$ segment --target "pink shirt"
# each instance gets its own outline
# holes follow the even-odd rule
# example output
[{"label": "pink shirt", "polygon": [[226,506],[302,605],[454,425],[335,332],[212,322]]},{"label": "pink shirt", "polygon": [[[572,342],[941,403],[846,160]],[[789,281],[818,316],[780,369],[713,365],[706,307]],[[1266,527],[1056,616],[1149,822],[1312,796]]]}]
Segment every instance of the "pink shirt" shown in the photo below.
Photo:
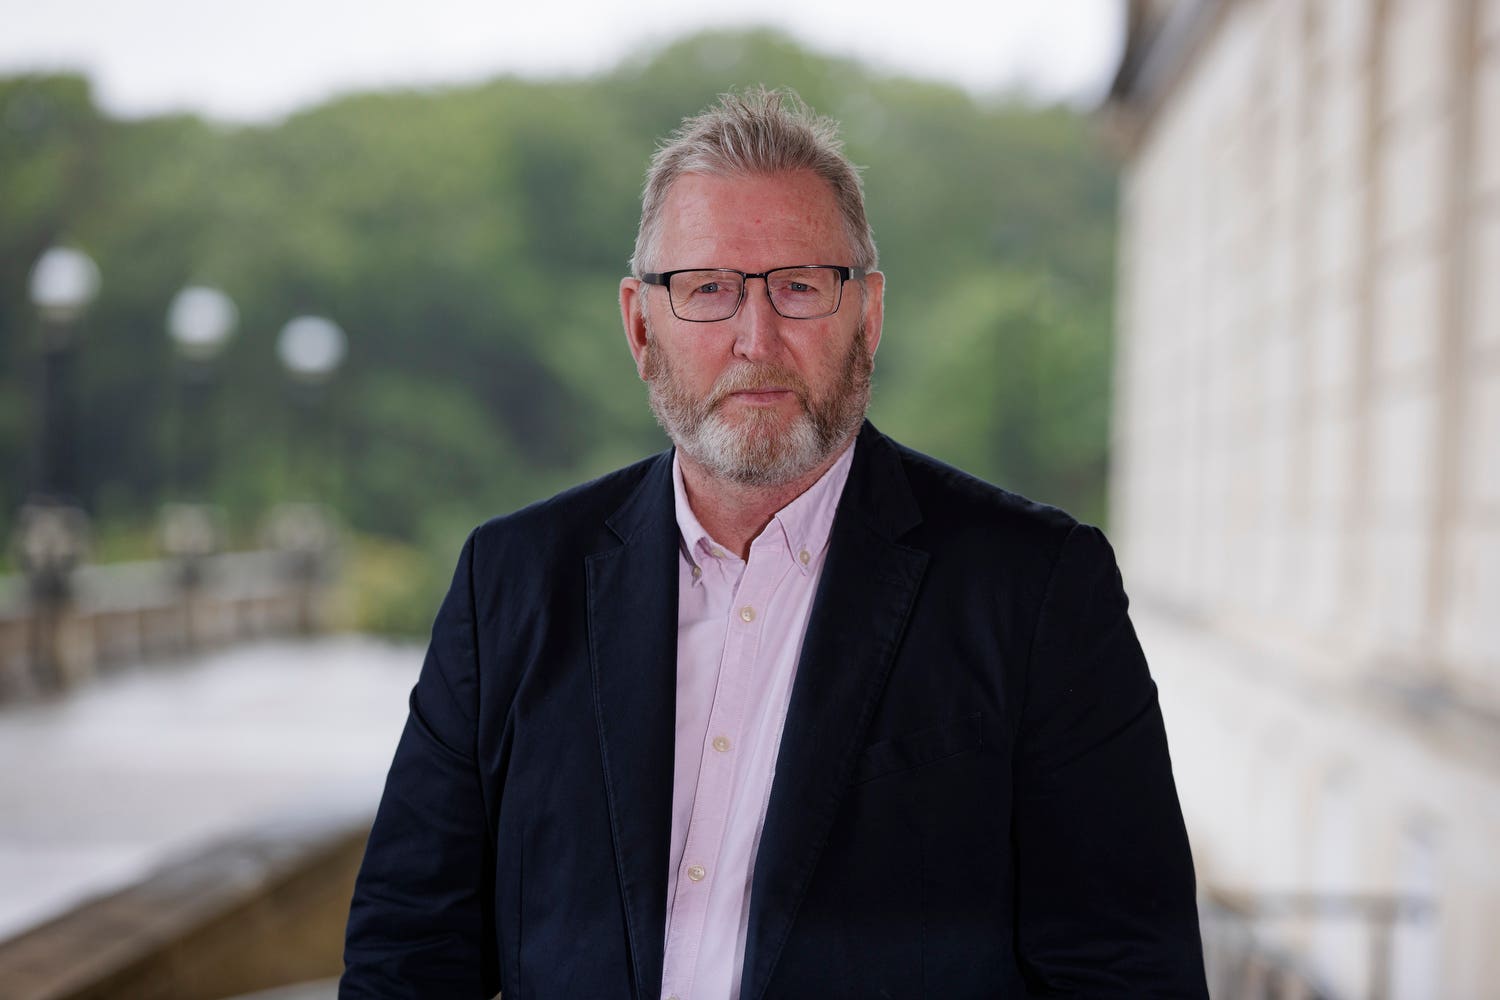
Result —
[{"label": "pink shirt", "polygon": [[677,458],[673,468],[677,520],[681,535],[675,762],[662,997],[684,1000],[733,1000],[739,996],[755,857],[768,804],[787,707],[834,516],[852,462],[852,443],[813,486],[781,510],[753,542],[746,561],[708,536],[689,507]]}]

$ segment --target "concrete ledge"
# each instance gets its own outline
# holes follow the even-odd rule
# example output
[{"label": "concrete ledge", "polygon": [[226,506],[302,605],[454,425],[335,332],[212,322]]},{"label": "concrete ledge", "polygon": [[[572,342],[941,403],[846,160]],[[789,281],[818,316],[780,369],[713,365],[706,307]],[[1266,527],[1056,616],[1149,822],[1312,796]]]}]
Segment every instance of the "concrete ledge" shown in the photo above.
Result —
[{"label": "concrete ledge", "polygon": [[163,867],[134,886],[91,901],[0,944],[0,982],[10,1000],[74,1000],[127,997],[160,1000],[210,1000],[339,975],[342,968],[342,937],[354,881],[371,818],[345,816],[275,823],[215,844],[195,855]]}]

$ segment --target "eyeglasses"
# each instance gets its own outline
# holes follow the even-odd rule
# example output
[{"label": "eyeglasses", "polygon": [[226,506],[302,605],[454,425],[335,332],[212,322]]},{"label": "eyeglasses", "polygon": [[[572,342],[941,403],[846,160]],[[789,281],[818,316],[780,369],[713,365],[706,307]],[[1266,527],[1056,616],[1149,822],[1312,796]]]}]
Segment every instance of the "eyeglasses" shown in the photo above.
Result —
[{"label": "eyeglasses", "polygon": [[728,319],[736,314],[744,300],[746,283],[753,278],[763,278],[771,305],[780,316],[790,319],[817,319],[831,315],[839,310],[844,281],[863,279],[868,273],[865,269],[830,265],[799,265],[776,268],[762,273],[749,273],[732,269],[684,269],[641,275],[641,281],[667,287],[672,310],[677,318],[691,322],[714,322]]}]

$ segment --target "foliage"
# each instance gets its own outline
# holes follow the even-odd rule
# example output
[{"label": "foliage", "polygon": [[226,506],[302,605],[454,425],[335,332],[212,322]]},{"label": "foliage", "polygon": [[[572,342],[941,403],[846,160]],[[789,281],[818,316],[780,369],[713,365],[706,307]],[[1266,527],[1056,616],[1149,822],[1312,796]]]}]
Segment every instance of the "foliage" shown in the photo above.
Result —
[{"label": "foliage", "polygon": [[[250,542],[257,519],[275,500],[314,497],[336,505],[355,536],[356,620],[369,627],[424,630],[465,527],[662,447],[620,334],[615,291],[633,240],[642,174],[655,142],[722,91],[763,82],[794,87],[816,108],[843,121],[850,156],[863,166],[889,292],[873,416],[884,430],[984,477],[1095,519],[1103,518],[1114,180],[1084,115],[1066,108],[978,102],[953,88],[884,76],[853,62],[816,55],[773,33],[708,33],[638,55],[598,78],[541,82],[502,78],[472,88],[349,96],[268,127],[224,127],[188,117],[113,122],[95,110],[86,82],[69,76],[0,78],[0,463],[14,472],[0,482],[0,532],[25,494],[35,440],[36,323],[24,294],[30,264],[51,242],[78,244],[98,260],[104,285],[82,329],[80,494],[106,537],[128,537],[171,494],[182,421],[207,422],[220,446],[208,495],[228,511],[237,540]],[[173,293],[188,282],[220,286],[239,303],[241,326],[221,358],[214,406],[187,414],[163,318]],[[327,314],[348,330],[351,350],[342,372],[321,392],[288,385],[273,350],[280,326],[299,313]]]}]

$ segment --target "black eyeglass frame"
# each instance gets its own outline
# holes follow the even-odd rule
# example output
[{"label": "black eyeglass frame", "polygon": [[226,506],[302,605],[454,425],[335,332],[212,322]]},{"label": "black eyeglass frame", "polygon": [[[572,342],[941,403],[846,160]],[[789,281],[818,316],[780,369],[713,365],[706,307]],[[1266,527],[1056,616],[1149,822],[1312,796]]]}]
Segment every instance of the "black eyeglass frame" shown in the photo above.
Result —
[{"label": "black eyeglass frame", "polygon": [[[639,279],[647,284],[660,286],[668,288],[668,300],[674,316],[685,322],[703,323],[720,322],[733,318],[743,305],[749,279],[760,278],[764,282],[768,302],[776,313],[786,319],[801,320],[823,319],[836,313],[841,309],[843,285],[851,280],[862,280],[870,273],[867,269],[847,266],[820,264],[799,264],[782,266],[758,273],[743,272],[737,269],[724,267],[697,267],[676,269],[665,272],[644,272]],[[726,316],[712,320],[686,318],[679,315],[671,296],[669,281],[677,274],[704,271],[716,271],[741,275],[740,293],[734,309]],[[837,273],[840,278],[838,290],[832,307],[829,311],[813,316],[800,317],[788,316],[780,312],[770,294],[768,276],[779,271],[811,268],[826,269]]]}]

